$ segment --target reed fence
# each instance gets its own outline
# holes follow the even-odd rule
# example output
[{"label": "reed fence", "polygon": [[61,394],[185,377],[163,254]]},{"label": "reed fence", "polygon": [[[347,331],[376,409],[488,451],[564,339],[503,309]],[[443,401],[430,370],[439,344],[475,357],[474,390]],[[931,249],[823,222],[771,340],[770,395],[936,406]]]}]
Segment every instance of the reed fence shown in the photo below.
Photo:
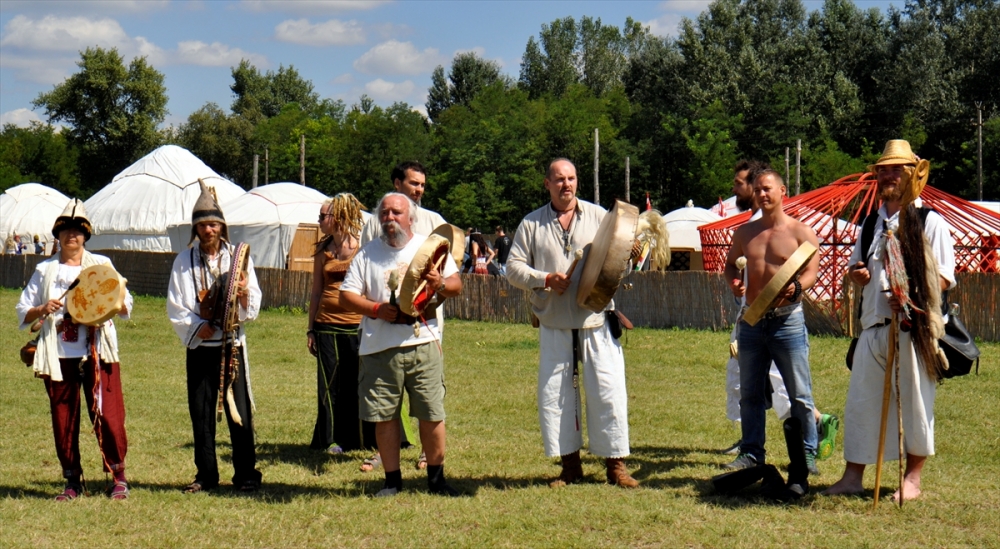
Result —
[{"label": "reed fence", "polygon": [[[616,306],[637,326],[656,328],[674,327],[721,330],[730,328],[739,309],[721,273],[701,271],[633,273],[615,296]],[[529,292],[512,287],[504,277],[463,275],[463,294],[445,301],[445,317],[469,320],[516,323],[530,323]],[[958,273],[958,286],[949,293],[949,301],[959,304],[962,319],[973,334],[985,341],[1000,341],[1000,326],[996,320],[1000,307],[1000,275],[993,273]],[[133,293],[162,297],[166,295],[170,272],[175,254],[114,250],[98,252],[111,258],[117,270],[129,281],[128,286]],[[307,310],[311,283],[311,273],[257,267],[256,272],[263,295],[263,308],[286,307]],[[859,292],[853,291],[847,284],[846,306],[834,308],[827,302],[806,301],[805,306],[806,323],[812,334],[853,334],[857,329],[853,321]],[[28,255],[0,255],[0,287],[23,288],[44,256]]]}]

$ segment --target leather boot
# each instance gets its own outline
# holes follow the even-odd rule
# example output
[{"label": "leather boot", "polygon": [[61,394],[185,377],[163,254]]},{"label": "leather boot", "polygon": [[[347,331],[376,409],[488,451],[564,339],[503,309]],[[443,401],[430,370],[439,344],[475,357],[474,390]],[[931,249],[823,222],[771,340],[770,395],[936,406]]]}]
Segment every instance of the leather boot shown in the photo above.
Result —
[{"label": "leather boot", "polygon": [[557,488],[578,482],[583,479],[583,471],[579,451],[561,456],[562,466],[562,470],[558,478],[550,482],[550,487]]},{"label": "leather boot", "polygon": [[623,458],[607,458],[606,461],[608,483],[625,488],[635,488],[639,486],[639,482],[631,477],[625,465]]}]

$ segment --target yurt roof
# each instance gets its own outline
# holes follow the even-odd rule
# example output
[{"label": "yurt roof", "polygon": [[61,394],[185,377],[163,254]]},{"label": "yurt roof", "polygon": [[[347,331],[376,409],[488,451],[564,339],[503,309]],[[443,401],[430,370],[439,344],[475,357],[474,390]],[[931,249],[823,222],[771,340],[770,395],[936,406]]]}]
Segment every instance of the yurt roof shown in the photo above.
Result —
[{"label": "yurt roof", "polygon": [[702,248],[698,226],[719,220],[721,217],[707,209],[691,206],[687,206],[667,213],[663,217],[668,229],[669,237],[669,242],[671,249],[692,249],[699,252]]},{"label": "yurt roof", "polygon": [[96,234],[166,235],[167,226],[189,220],[195,202],[200,194],[199,179],[214,188],[219,202],[225,203],[244,193],[243,189],[219,175],[186,149],[173,145],[165,145],[143,157],[114,177],[113,181],[85,202]]},{"label": "yurt roof", "polygon": [[258,187],[243,194],[222,205],[223,212],[229,225],[275,224],[294,225],[301,223],[316,223],[320,207],[327,197],[321,192],[297,183],[281,182]]},{"label": "yurt roof", "polygon": [[0,243],[13,232],[23,236],[39,236],[41,241],[46,242],[54,239],[50,233],[55,220],[65,208],[69,198],[56,189],[34,182],[19,185],[6,189],[0,196]]}]

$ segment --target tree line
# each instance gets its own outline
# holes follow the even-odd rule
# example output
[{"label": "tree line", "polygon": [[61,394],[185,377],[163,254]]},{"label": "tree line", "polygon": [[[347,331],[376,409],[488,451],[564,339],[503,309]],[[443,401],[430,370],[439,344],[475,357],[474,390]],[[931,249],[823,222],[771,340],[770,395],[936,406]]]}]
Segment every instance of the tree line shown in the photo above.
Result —
[{"label": "tree line", "polygon": [[405,102],[381,107],[364,95],[354,104],[320,97],[292,65],[264,73],[245,60],[231,70],[233,102],[226,108],[208,102],[177,128],[158,129],[167,112],[163,76],[139,57],[126,65],[117,51],[92,48],[82,52],[78,72],[34,101],[50,121],[67,125],[61,133],[42,123],[24,129],[6,125],[0,134],[0,188],[34,179],[76,196],[89,196],[130,163],[164,142],[181,145],[245,189],[251,186],[253,156],[267,157],[269,181],[298,181],[300,137],[306,136],[306,184],[328,194],[350,191],[371,207],[389,185],[389,169],[400,160],[419,159],[430,169],[425,204],[461,226],[516,225],[522,216],[546,200],[540,182],[548,159],[564,156],[577,162],[581,197],[592,198],[594,128],[600,130],[600,202],[625,198],[625,164],[628,157],[632,203],[643,203],[646,192],[663,212],[692,202],[706,207],[729,195],[733,168],[739,157],[766,159],[783,173],[786,149],[802,142],[802,190],[817,188],[847,174],[863,171],[890,138],[905,138],[932,163],[932,185],[968,199],[977,199],[977,107],[982,114],[984,199],[1000,200],[1000,4],[992,0],[908,0],[903,9],[862,10],[848,0],[826,0],[821,9],[809,13],[800,0],[717,0],[696,18],[683,20],[676,37],[658,37],[629,17],[621,28],[590,17],[558,19],[542,25],[539,34],[527,40],[518,76],[504,74],[498,64],[468,52],[433,70],[424,117]]}]

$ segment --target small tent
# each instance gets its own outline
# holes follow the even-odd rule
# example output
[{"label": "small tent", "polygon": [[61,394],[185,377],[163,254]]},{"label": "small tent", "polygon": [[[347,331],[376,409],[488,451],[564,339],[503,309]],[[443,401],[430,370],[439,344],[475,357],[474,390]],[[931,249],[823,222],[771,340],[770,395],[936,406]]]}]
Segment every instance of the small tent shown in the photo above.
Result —
[{"label": "small tent", "polygon": [[722,217],[707,209],[696,207],[689,201],[688,205],[663,215],[669,234],[669,242],[672,254],[671,269],[676,270],[703,270],[701,241],[698,226],[720,220]]},{"label": "small tent", "polygon": [[[294,238],[300,223],[316,226],[320,209],[327,197],[319,191],[297,183],[283,182],[261,186],[221,205],[229,230],[230,239],[234,242],[248,242],[255,267],[285,268]],[[185,246],[190,236],[190,223],[183,232]],[[176,234],[172,227],[171,234]]]},{"label": "small tent", "polygon": [[190,221],[193,206],[200,194],[199,178],[215,190],[219,203],[223,204],[243,194],[243,189],[222,177],[187,150],[173,145],[167,145],[154,150],[114,177],[113,181],[85,202],[95,233],[88,245],[89,250],[118,249],[162,252],[181,251],[173,248],[167,230],[168,226]]},{"label": "small tent", "polygon": [[[24,244],[31,243],[36,234],[45,245],[46,252],[51,250],[51,241],[55,240],[51,232],[55,220],[63,211],[69,201],[68,197],[56,190],[38,183],[26,183],[6,189],[0,196],[0,243],[5,242],[7,237],[13,233],[20,235]],[[28,246],[29,253],[33,253],[34,247]]]}]

